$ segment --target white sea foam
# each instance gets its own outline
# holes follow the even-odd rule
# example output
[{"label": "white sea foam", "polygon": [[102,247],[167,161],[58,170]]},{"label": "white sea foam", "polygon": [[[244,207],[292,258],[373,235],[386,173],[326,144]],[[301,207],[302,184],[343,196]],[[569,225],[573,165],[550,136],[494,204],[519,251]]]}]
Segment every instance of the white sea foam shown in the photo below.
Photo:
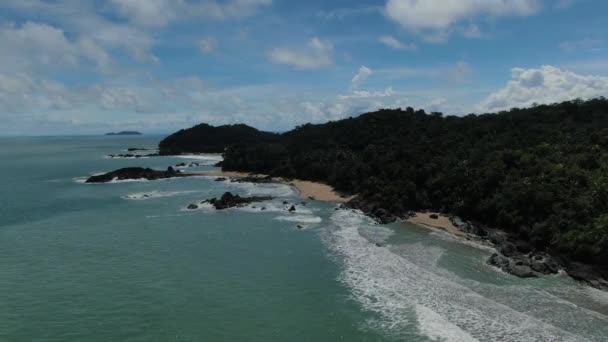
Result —
[{"label": "white sea foam", "polygon": [[317,216],[303,215],[287,215],[283,216],[279,216],[274,218],[275,220],[291,222],[305,223],[314,224],[321,223],[322,219],[321,218]]},{"label": "white sea foam", "polygon": [[288,185],[276,183],[264,183],[264,184],[241,182],[228,182],[230,181],[224,183],[230,187],[243,191],[246,196],[261,196],[284,197],[292,197],[297,196],[297,191]]},{"label": "white sea foam", "polygon": [[354,297],[364,308],[379,315],[382,319],[369,323],[392,335],[399,335],[414,325],[429,338],[446,341],[466,340],[493,341],[587,341],[587,339],[574,335],[525,313],[516,311],[508,306],[482,296],[468,287],[462,285],[450,278],[427,269],[428,265],[422,267],[404,257],[398,255],[389,248],[379,248],[361,235],[359,229],[374,224],[361,213],[340,210],[333,213],[331,220],[336,227],[328,231],[332,234],[326,239],[332,251],[342,258],[344,267],[339,279],[351,289]]},{"label": "white sea foam", "polygon": [[416,313],[419,331],[434,341],[449,342],[478,342],[478,340],[472,337],[461,329],[442,318],[442,317],[433,311],[421,305],[416,305]]},{"label": "white sea foam", "polygon": [[73,181],[77,183],[84,184],[88,178],[89,177],[75,177],[71,179],[73,180]]},{"label": "white sea foam", "polygon": [[177,158],[193,160],[201,161],[206,165],[214,165],[214,164],[223,160],[223,157],[220,155],[206,155],[202,154],[204,155],[182,155],[176,156]]},{"label": "white sea foam", "polygon": [[123,199],[134,200],[144,200],[165,197],[170,197],[182,195],[196,193],[200,191],[150,191],[148,192],[141,192],[128,194],[122,197]]}]

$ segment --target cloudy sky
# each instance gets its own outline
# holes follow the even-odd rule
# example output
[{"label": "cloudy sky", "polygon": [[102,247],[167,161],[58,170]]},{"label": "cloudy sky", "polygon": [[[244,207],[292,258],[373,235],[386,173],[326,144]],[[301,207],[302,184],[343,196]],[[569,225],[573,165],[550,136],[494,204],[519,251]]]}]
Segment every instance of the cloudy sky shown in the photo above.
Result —
[{"label": "cloudy sky", "polygon": [[149,0],[0,0],[0,135],[84,134],[126,129],[166,133],[201,122],[220,124],[243,122],[265,130],[281,131],[306,122],[325,122],[376,109],[410,106],[457,115],[503,110],[510,107],[608,95],[608,1],[601,0]]}]

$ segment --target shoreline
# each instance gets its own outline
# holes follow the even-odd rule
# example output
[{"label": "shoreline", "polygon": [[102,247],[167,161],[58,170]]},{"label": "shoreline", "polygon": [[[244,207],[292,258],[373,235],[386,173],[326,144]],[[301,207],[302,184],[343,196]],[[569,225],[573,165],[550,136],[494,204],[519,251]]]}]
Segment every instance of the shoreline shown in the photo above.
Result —
[{"label": "shoreline", "polygon": [[[414,224],[428,229],[435,230],[443,231],[449,233],[460,240],[467,238],[467,234],[457,229],[452,223],[447,216],[438,213],[428,212],[415,212],[416,216],[408,218],[400,222],[405,222]],[[431,218],[431,215],[437,215],[438,217],[437,219]]]},{"label": "shoreline", "polygon": [[[276,177],[277,183],[285,184],[294,187],[302,199],[312,199],[326,202],[345,203],[356,196],[343,197],[330,186],[322,183],[295,179],[289,181]],[[467,234],[454,227],[448,217],[438,213],[428,212],[416,212],[416,216],[400,221],[410,223],[426,229],[446,232],[459,240],[466,240]],[[233,178],[260,177],[266,177],[268,175],[235,171],[210,170],[206,171],[192,172],[199,175]],[[438,219],[432,219],[430,216],[434,214],[438,215]]]},{"label": "shoreline", "polygon": [[[296,190],[301,198],[327,202],[346,203],[355,196],[346,197],[341,195],[331,186],[318,182],[306,181],[297,179],[289,180],[289,181],[282,178],[276,177],[275,180],[279,183],[291,186]],[[243,172],[231,171],[214,170],[210,171],[190,172],[197,175],[222,177],[231,178],[237,178],[255,177],[264,178],[268,175]]]}]

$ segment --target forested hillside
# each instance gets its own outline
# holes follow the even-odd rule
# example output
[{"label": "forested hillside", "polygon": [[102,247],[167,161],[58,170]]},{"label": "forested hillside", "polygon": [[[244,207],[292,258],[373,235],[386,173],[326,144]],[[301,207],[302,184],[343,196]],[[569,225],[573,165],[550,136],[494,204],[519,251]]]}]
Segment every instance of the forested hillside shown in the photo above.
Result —
[{"label": "forested hillside", "polygon": [[169,136],[160,142],[159,147],[160,154],[164,155],[168,155],[188,153],[222,153],[226,147],[237,143],[241,143],[245,144],[270,141],[276,137],[275,133],[263,132],[243,124],[220,126],[216,127],[205,124],[200,124],[191,128],[180,131]]},{"label": "forested hillside", "polygon": [[[594,264],[606,270],[608,263],[608,101],[602,98],[584,102],[580,100],[492,114],[444,117],[441,113],[428,113],[412,109],[382,110],[343,120],[319,125],[304,125],[267,141],[255,143],[241,137],[234,139],[241,142],[227,149],[223,166],[225,170],[253,171],[280,176],[327,182],[342,191],[355,194],[397,215],[402,215],[409,210],[430,209],[454,214],[500,228],[531,242],[537,247],[572,259]],[[193,136],[188,148],[207,152],[206,138]]]}]

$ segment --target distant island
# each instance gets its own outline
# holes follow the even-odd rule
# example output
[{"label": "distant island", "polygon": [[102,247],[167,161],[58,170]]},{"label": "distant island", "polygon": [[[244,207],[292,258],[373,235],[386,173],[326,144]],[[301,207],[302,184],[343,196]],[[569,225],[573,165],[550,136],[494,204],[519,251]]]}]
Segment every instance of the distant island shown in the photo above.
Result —
[{"label": "distant island", "polygon": [[[358,196],[349,204],[386,223],[409,217],[413,212],[432,211],[459,218],[453,223],[480,235],[499,229],[508,237],[496,247],[500,254],[491,262],[516,274],[523,269],[537,271],[535,261],[549,254],[574,277],[598,285],[597,279],[608,278],[608,100],[601,98],[586,101],[578,100],[495,113],[458,117],[412,109],[386,109],[324,124],[307,124],[281,134],[263,132],[244,125],[214,127],[204,124],[173,134],[160,143],[159,150],[166,154],[224,152],[222,170],[252,172],[274,176],[323,182],[342,192]],[[513,263],[506,261],[502,257],[515,257]]]},{"label": "distant island", "polygon": [[133,131],[122,131],[120,132],[113,132],[107,133],[104,135],[108,136],[112,136],[133,135],[142,135],[142,133],[141,132]]}]

